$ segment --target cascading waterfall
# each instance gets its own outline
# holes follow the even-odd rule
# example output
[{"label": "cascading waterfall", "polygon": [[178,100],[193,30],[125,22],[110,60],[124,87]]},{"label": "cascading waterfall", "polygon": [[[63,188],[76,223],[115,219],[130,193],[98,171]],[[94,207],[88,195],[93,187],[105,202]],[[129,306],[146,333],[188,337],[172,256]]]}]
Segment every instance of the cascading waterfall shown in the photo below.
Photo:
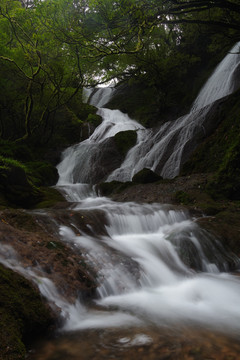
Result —
[{"label": "cascading waterfall", "polygon": [[[178,174],[181,163],[196,144],[196,138],[208,130],[209,113],[214,112],[213,102],[233,91],[240,84],[234,83],[233,75],[239,67],[240,55],[235,53],[239,45],[238,43],[221,63],[200,93],[189,114],[174,121],[165,123],[157,133],[145,128],[119,111],[100,108],[99,113],[103,118],[103,122],[87,140],[66,150],[63,154],[63,159],[58,168],[60,176],[58,186],[63,192],[68,200],[76,203],[70,211],[104,212],[107,222],[104,235],[94,233],[90,236],[78,229],[78,236],[67,226],[60,226],[62,240],[72,243],[86,251],[86,261],[97,266],[99,283],[96,302],[102,311],[83,309],[77,305],[72,307],[64,328],[70,330],[76,329],[131,325],[153,324],[160,326],[173,324],[197,324],[240,333],[240,312],[238,304],[240,296],[240,285],[238,277],[228,274],[230,261],[237,267],[240,259],[227,253],[214,237],[199,228],[195,221],[190,218],[186,212],[172,209],[166,206],[155,204],[115,203],[109,199],[97,196],[91,185],[100,180],[130,180],[134,173],[145,167],[150,168],[166,177],[173,177]],[[138,135],[137,144],[128,153],[122,165],[109,173],[102,171],[101,176],[95,172],[101,165],[101,155],[104,151],[106,144],[117,132],[134,129]],[[97,105],[107,103],[114,89],[101,89],[99,94],[96,90],[91,97],[92,104]],[[226,84],[224,90],[220,84]]]},{"label": "cascading waterfall", "polygon": [[[97,270],[97,295],[92,305],[85,305],[78,299],[75,304],[71,304],[61,296],[49,280],[33,271],[23,269],[19,264],[19,260],[10,248],[2,249],[9,254],[0,254],[0,262],[30,278],[37,284],[43,295],[60,308],[65,319],[63,330],[67,331],[93,329],[137,327],[143,329],[149,326],[170,328],[178,326],[195,325],[220,331],[240,334],[240,281],[238,276],[230,274],[230,262],[234,269],[238,269],[240,264],[239,259],[225,250],[218,240],[199,227],[185,210],[177,210],[168,205],[155,204],[117,203],[107,198],[98,196],[92,186],[99,177],[124,181],[130,179],[133,174],[142,168],[148,167],[167,177],[172,177],[176,175],[189,147],[193,145],[192,138],[206,127],[206,116],[212,108],[209,104],[234,90],[231,79],[238,66],[240,55],[229,54],[220,65],[217,78],[214,74],[200,94],[193,107],[191,113],[172,122],[165,123],[157,133],[145,128],[119,111],[102,108],[98,110],[104,121],[87,140],[64,151],[62,161],[58,166],[60,178],[57,186],[71,204],[71,213],[87,211],[89,217],[102,213],[107,222],[101,225],[105,230],[97,234],[90,223],[86,224],[88,233],[74,224],[59,224],[60,238],[82,252],[87,264]],[[96,173],[101,153],[107,141],[120,131],[133,130],[138,134],[137,144],[129,151],[123,164],[109,174],[103,170],[100,175]],[[92,102],[106,104],[113,90],[102,91],[104,99],[98,99],[98,92],[92,95]],[[226,76],[227,91],[215,85],[222,73]],[[150,340],[143,336],[144,341]]]},{"label": "cascading waterfall", "polygon": [[[103,211],[107,218],[106,235],[96,235],[91,236],[84,234],[77,236],[68,226],[61,226],[60,231],[63,240],[72,243],[81,250],[85,249],[87,261],[98,268],[98,275],[99,285],[97,290],[98,296],[96,303],[102,307],[102,311],[82,309],[78,304],[72,307],[67,321],[64,327],[65,330],[130,326],[145,326],[154,324],[160,327],[185,324],[198,324],[214,328],[224,325],[224,330],[240,332],[238,301],[240,294],[240,284],[238,278],[225,272],[229,270],[228,263],[228,256],[220,243],[199,227],[183,210],[177,211],[166,205],[152,204],[116,203],[106,198],[88,198],[75,205],[74,210]],[[238,258],[233,256],[232,261],[238,264]]]},{"label": "cascading waterfall", "polygon": [[[131,180],[133,175],[144,168],[149,168],[165,178],[173,178],[178,175],[182,164],[187,160],[198,144],[200,140],[206,137],[217,126],[216,120],[212,121],[217,105],[216,101],[230,94],[240,87],[238,72],[240,68],[240,43],[237,43],[219,65],[200,92],[191,109],[190,113],[173,121],[166,122],[158,131],[145,128],[119,111],[102,108],[110,99],[116,90],[112,88],[103,88],[92,90],[85,90],[85,98],[89,97],[91,104],[100,108],[98,114],[102,116],[103,121],[90,138],[79,144],[66,150],[63,161],[58,168],[62,181],[76,183],[81,182],[96,183],[102,181],[109,181],[116,180],[125,182]],[[137,130],[137,143],[129,152],[120,166],[107,167],[104,161],[100,161],[99,152],[105,159],[112,150],[111,146],[107,148],[108,140],[118,132],[128,130]],[[95,171],[101,167],[101,171]]]},{"label": "cascading waterfall", "polygon": [[158,132],[147,131],[145,138],[138,142],[136,146],[130,150],[120,168],[116,169],[113,173],[109,175],[107,181],[117,180],[120,181],[126,181],[131,180],[133,174],[144,168],[149,168],[165,178],[173,178],[178,175],[182,164],[187,160],[198,144],[198,139],[206,137],[217,124],[212,124],[211,120],[211,116],[215,111],[215,107],[214,102],[232,93],[240,87],[239,75],[240,67],[240,43],[237,43],[218,66],[200,92],[193,105],[189,114],[181,117],[173,122],[169,121],[160,128]]}]

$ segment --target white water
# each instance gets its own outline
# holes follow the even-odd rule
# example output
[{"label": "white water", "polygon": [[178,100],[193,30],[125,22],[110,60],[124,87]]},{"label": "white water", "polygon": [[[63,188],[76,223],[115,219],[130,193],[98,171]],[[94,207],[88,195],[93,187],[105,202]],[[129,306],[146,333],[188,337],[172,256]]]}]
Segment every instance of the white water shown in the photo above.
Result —
[{"label": "white water", "polygon": [[[150,325],[163,326],[199,325],[221,331],[236,332],[240,334],[240,311],[239,307],[240,289],[239,277],[225,273],[228,269],[227,261],[228,257],[219,243],[207,233],[199,228],[195,222],[183,211],[172,210],[169,206],[156,204],[151,205],[130,203],[116,203],[106,198],[88,198],[76,204],[72,211],[86,210],[93,211],[102,211],[107,216],[106,235],[93,234],[93,237],[86,234],[77,235],[67,226],[61,226],[60,231],[62,239],[67,242],[73,243],[75,247],[79,247],[86,257],[86,261],[98,269],[98,285],[96,302],[103,310],[88,310],[78,304],[71,307],[68,319],[64,327],[65,330],[73,330],[91,328],[122,327]],[[233,256],[232,261],[239,263],[238,258]],[[192,266],[188,264],[189,259]]]},{"label": "white water", "polygon": [[227,96],[240,87],[240,43],[237,43],[219,65],[200,92],[193,105],[189,114],[185,115],[174,121],[170,121],[166,123],[160,128],[158,132],[147,131],[144,138],[139,139],[138,144],[129,151],[125,160],[119,169],[117,169],[108,177],[107,181],[117,180],[120,181],[126,181],[131,180],[133,175],[144,168],[148,168],[156,172],[164,178],[173,178],[179,174],[181,166],[187,159],[197,146],[199,138],[203,138],[214,128],[211,124],[211,113],[214,112],[212,105],[215,101]]},{"label": "white water", "polygon": [[[76,146],[67,149],[63,154],[63,159],[58,168],[60,176],[58,187],[72,203],[71,212],[88,211],[88,216],[102,213],[107,222],[101,225],[105,231],[104,235],[96,233],[90,224],[86,224],[89,230],[88,235],[80,228],[73,232],[72,228],[74,224],[60,226],[59,230],[62,240],[81,250],[86,262],[97,270],[98,276],[97,296],[95,302],[98,308],[90,308],[78,301],[74,304],[70,304],[60,296],[52,283],[31,269],[26,270],[19,266],[20,261],[10,248],[1,247],[3,252],[0,257],[1,262],[31,278],[37,283],[41,292],[49,301],[62,309],[62,315],[66,318],[64,330],[90,329],[153,325],[170,327],[195,324],[225,332],[235,332],[240,335],[240,277],[227,273],[229,260],[239,267],[239,259],[231,254],[227,254],[218,241],[205,231],[200,229],[194,220],[183,210],[175,210],[166,205],[154,204],[116,203],[107,198],[98,197],[90,183],[99,154],[99,145],[119,131],[130,129],[138,131],[138,143],[128,154],[123,166],[111,177],[116,178],[128,178],[141,167],[158,168],[159,156],[165,157],[162,169],[163,174],[174,174],[180,157],[191,138],[203,126],[206,113],[210,109],[206,107],[179,119],[173,123],[166,123],[155,136],[136,122],[116,110],[99,109],[105,119],[89,139]],[[222,61],[226,68],[232,58]],[[169,146],[168,152],[162,151]],[[165,156],[170,150],[171,156]]]},{"label": "white water", "polygon": [[215,71],[201,90],[192,107],[192,111],[195,111],[209,105],[215,101],[232,93],[239,88],[240,84],[240,41],[232,48],[230,52],[217,67]]},{"label": "white water", "polygon": [[[196,147],[201,139],[205,138],[217,125],[216,120],[212,122],[211,117],[215,112],[213,105],[214,102],[228,95],[237,89],[240,85],[239,75],[240,67],[240,55],[239,51],[240,43],[237,43],[219,65],[202,89],[195,101],[189,114],[181,117],[174,121],[170,121],[164,124],[158,131],[145,128],[118,110],[101,109],[109,101],[115,90],[114,88],[101,88],[91,94],[91,90],[85,90],[85,98],[90,97],[90,103],[100,108],[97,114],[102,115],[103,121],[90,138],[79,144],[66,150],[63,161],[58,168],[61,178],[64,183],[71,182],[75,183],[82,182],[95,183],[103,181],[109,181],[116,180],[125,182],[131,180],[134,174],[144,168],[149,168],[165,178],[173,178],[178,175],[182,165],[189,157]],[[104,141],[119,132],[127,130],[136,130],[138,135],[137,144],[128,153],[121,165],[114,169],[104,168],[104,162],[99,164],[99,153],[104,152]],[[102,169],[101,173],[96,174],[96,169],[99,165]]]},{"label": "white water", "polygon": [[[224,331],[240,333],[240,284],[239,277],[227,273],[229,259],[239,267],[239,259],[232,255],[227,254],[220,244],[211,235],[200,229],[187,213],[171,209],[167,206],[129,203],[116,203],[106,198],[98,197],[91,185],[98,162],[102,144],[118,132],[131,129],[138,132],[137,145],[131,149],[122,165],[108,176],[108,181],[115,179],[123,181],[131,179],[132,175],[144,167],[149,167],[165,177],[173,177],[178,174],[181,165],[188,153],[192,151],[196,143],[195,139],[208,131],[208,120],[212,110],[212,102],[232,92],[236,87],[233,77],[237,70],[240,59],[240,54],[229,54],[221,63],[200,93],[189,114],[174,121],[165,123],[157,133],[146,129],[117,110],[98,109],[104,120],[89,139],[76,146],[67,149],[63,154],[63,159],[58,168],[60,176],[58,185],[69,201],[76,202],[71,211],[101,211],[106,217],[105,236],[92,232],[92,236],[82,233],[81,229],[77,229],[82,235],[77,237],[69,227],[61,226],[60,231],[62,239],[85,251],[86,261],[98,269],[98,285],[96,302],[103,310],[88,310],[78,303],[71,307],[65,327],[66,330],[154,324],[158,326],[165,326],[195,324]],[[101,88],[102,100],[98,98],[98,91],[93,95],[92,100],[95,105],[107,103],[113,91],[108,89],[106,94]]]}]

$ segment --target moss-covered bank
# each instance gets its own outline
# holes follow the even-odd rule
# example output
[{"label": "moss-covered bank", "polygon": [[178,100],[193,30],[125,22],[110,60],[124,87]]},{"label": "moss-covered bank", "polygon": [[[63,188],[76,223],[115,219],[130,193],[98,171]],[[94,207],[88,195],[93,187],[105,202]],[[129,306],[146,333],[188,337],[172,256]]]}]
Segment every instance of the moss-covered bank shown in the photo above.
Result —
[{"label": "moss-covered bank", "polygon": [[0,356],[1,360],[21,360],[25,359],[26,347],[35,337],[46,333],[48,329],[54,325],[54,319],[47,305],[43,303],[43,301],[36,289],[26,280],[9,269],[7,269],[0,265]]},{"label": "moss-covered bank", "polygon": [[87,138],[95,128],[102,120],[100,116],[96,114],[97,109],[93,106],[82,103],[81,99],[78,97],[72,99],[68,105],[63,106],[55,113],[54,118],[49,120],[51,123],[51,129],[46,129],[32,134],[26,139],[19,141],[0,138],[0,206],[5,206],[29,208],[36,206],[39,203],[47,205],[47,197],[49,197],[48,205],[53,204],[53,201],[61,201],[61,196],[55,191],[46,188],[56,184],[58,179],[58,173],[55,166],[60,160],[61,153],[64,148]]}]

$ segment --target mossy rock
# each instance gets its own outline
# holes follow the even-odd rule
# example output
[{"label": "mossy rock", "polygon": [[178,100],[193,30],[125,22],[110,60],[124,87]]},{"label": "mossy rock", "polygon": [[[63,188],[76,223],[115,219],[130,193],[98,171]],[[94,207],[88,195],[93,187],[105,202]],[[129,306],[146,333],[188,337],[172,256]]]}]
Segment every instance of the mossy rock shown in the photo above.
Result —
[{"label": "mossy rock", "polygon": [[[79,97],[73,98],[68,105],[62,107],[57,111],[53,120],[54,128],[52,133],[47,144],[48,147],[58,147],[65,148],[75,143],[77,143],[87,138],[82,134],[86,125],[90,125],[91,132],[101,123],[102,119],[99,115],[96,114],[97,108],[88,104],[84,104]],[[38,138],[35,140],[39,142]]]},{"label": "mossy rock", "polygon": [[20,161],[29,161],[33,160],[33,154],[31,150],[27,145],[27,144],[21,142],[17,142],[0,139],[0,155],[4,157],[5,158],[13,158]]},{"label": "mossy rock", "polygon": [[240,90],[239,90],[225,99],[220,105],[216,117],[220,118],[220,124],[211,136],[210,136],[199,146],[197,148],[189,160],[189,161],[184,164],[181,174],[184,175],[194,173],[213,173],[206,187],[207,192],[215,199],[227,198],[233,200],[240,200],[240,120],[239,116],[240,108]]},{"label": "mossy rock", "polygon": [[159,121],[160,117],[160,107],[163,102],[159,103],[157,99],[159,94],[156,90],[152,85],[148,86],[145,81],[140,79],[136,81],[133,80],[127,83],[123,83],[117,86],[113,96],[110,100],[105,106],[111,109],[120,109],[123,113],[127,113],[131,118],[135,119],[145,126],[150,127],[154,126]]},{"label": "mossy rock", "polygon": [[180,190],[175,193],[175,200],[176,202],[181,204],[183,205],[187,205],[192,204],[193,200],[193,198],[187,193],[181,190]]},{"label": "mossy rock", "polygon": [[0,348],[1,360],[21,360],[25,359],[26,347],[35,337],[45,333],[54,323],[54,318],[50,310],[47,305],[43,303],[42,299],[33,286],[25,279],[11,270],[7,269],[0,265]]},{"label": "mossy rock", "polygon": [[216,198],[222,197],[226,197],[232,200],[240,200],[240,137],[237,142],[230,147],[227,152],[218,171],[209,183],[207,187],[207,191]]},{"label": "mossy rock", "polygon": [[102,121],[102,117],[101,116],[94,113],[89,113],[91,114],[88,114],[86,122],[91,124],[95,126],[93,127],[96,127],[100,125]]},{"label": "mossy rock", "polygon": [[119,132],[114,136],[114,140],[118,150],[121,154],[121,155],[125,157],[125,156],[130,149],[136,144],[137,139],[137,135],[136,131],[132,130],[127,130],[129,131],[123,131]]},{"label": "mossy rock", "polygon": [[10,203],[19,205],[25,207],[29,207],[39,201],[41,197],[41,193],[29,180],[26,173],[26,168],[20,163],[11,159],[6,159],[0,158],[0,191],[4,196]]},{"label": "mossy rock", "polygon": [[33,183],[37,186],[52,186],[56,184],[59,176],[56,167],[55,167],[49,163],[37,161],[33,161],[35,162],[29,162],[25,164],[27,168],[27,172],[28,176],[30,176]]},{"label": "mossy rock", "polygon": [[40,202],[36,203],[34,206],[34,208],[39,209],[44,208],[48,208],[53,207],[57,204],[59,203],[66,202],[66,200],[60,192],[54,188],[50,187],[40,187],[40,189],[42,196]]},{"label": "mossy rock", "polygon": [[126,182],[113,181],[109,182],[104,182],[97,185],[97,190],[104,196],[109,196],[112,194],[120,193],[122,191],[130,186],[134,185],[133,184],[132,182]]},{"label": "mossy rock", "polygon": [[135,183],[143,184],[152,183],[162,180],[162,177],[157,174],[151,170],[147,168],[145,168],[141,170],[133,176],[132,181]]}]

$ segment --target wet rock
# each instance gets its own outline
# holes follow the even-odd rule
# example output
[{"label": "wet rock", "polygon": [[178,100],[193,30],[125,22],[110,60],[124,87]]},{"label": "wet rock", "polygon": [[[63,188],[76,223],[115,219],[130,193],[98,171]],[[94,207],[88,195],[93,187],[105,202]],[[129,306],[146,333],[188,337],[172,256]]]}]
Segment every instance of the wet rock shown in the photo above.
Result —
[{"label": "wet rock", "polygon": [[[79,182],[79,178],[83,182],[94,184],[104,181],[110,173],[121,165],[123,158],[117,147],[113,136],[106,139],[102,142],[98,144],[91,146],[91,154],[87,153],[88,156],[84,159],[84,163],[80,161],[76,166],[73,171],[73,182]],[[87,173],[85,176],[85,172]],[[86,167],[86,169],[83,168]]]},{"label": "wet rock", "polygon": [[14,204],[16,204],[25,207],[30,207],[41,199],[41,192],[34,186],[30,183],[28,179],[25,171],[22,167],[8,164],[7,166],[0,166],[0,189],[4,194],[7,200]]},{"label": "wet rock", "polygon": [[[89,297],[93,295],[96,287],[95,274],[93,274],[85,263],[81,253],[75,251],[71,248],[71,244],[67,244],[61,241],[57,224],[55,219],[50,217],[50,222],[48,217],[43,214],[29,214],[22,210],[8,210],[0,212],[0,241],[2,245],[7,245],[11,247],[19,257],[18,260],[22,267],[31,269],[41,276],[47,277],[54,282],[57,288],[64,296],[69,301],[75,301],[78,296],[78,292],[81,291],[84,297]],[[7,258],[11,259],[11,253]]]},{"label": "wet rock", "polygon": [[0,356],[2,360],[6,360],[25,359],[26,345],[30,343],[35,337],[45,333],[56,324],[56,317],[50,309],[48,305],[43,301],[38,292],[30,283],[21,276],[15,273],[11,270],[7,269],[0,265],[0,350]]},{"label": "wet rock", "polygon": [[124,158],[127,153],[136,143],[137,139],[137,135],[136,131],[132,130],[127,130],[129,131],[122,131],[118,133],[114,136],[114,140],[119,151]]},{"label": "wet rock", "polygon": [[133,176],[132,180],[134,183],[138,183],[142,184],[153,183],[162,180],[162,177],[157,174],[151,170],[147,168],[145,168],[143,169]]}]

